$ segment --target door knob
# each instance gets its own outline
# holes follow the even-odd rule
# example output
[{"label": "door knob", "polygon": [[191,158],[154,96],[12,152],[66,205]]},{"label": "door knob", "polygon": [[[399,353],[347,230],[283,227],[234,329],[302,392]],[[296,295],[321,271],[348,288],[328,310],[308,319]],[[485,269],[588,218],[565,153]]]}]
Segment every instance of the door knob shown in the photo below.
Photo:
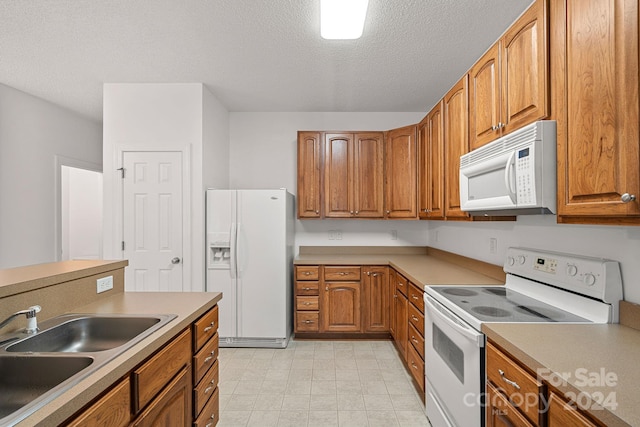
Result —
[{"label": "door knob", "polygon": [[181,260],[179,257],[174,257],[171,261],[172,264],[179,264]]}]

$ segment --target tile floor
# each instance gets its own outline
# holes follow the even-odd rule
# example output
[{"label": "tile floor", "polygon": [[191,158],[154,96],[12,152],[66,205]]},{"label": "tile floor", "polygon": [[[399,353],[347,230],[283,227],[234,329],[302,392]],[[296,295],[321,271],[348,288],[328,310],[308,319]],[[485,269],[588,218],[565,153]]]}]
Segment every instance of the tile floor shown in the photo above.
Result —
[{"label": "tile floor", "polygon": [[271,426],[319,427],[376,426],[384,427],[397,426],[429,426],[421,400],[400,360],[396,350],[390,341],[330,341],[292,340],[286,349],[265,349],[221,348],[219,353],[220,373],[220,418],[219,427],[252,426],[266,427]]}]

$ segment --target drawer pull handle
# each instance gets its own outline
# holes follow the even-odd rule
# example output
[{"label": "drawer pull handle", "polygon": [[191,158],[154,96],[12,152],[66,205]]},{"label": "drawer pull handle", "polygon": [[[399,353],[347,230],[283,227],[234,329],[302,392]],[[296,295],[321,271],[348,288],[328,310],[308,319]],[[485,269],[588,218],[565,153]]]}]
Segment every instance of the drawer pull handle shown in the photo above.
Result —
[{"label": "drawer pull handle", "polygon": [[315,323],[311,320],[305,320],[305,324],[310,324]]},{"label": "drawer pull handle", "polygon": [[509,379],[505,377],[505,374],[503,370],[499,369],[498,370],[498,371],[503,381],[512,386],[518,390],[520,390],[520,386],[514,381],[510,380]]},{"label": "drawer pull handle", "polygon": [[339,274],[342,276],[344,276],[348,273],[344,272],[341,272]]},{"label": "drawer pull handle", "polygon": [[308,287],[306,287],[302,289],[305,291],[308,291],[312,289]]},{"label": "drawer pull handle", "polygon": [[[215,424],[212,422],[210,422],[206,424],[205,427],[211,427]],[[215,414],[212,414],[210,418],[212,420],[216,419],[215,418]]]},{"label": "drawer pull handle", "polygon": [[411,317],[414,322],[417,322],[419,320],[416,316],[412,315]]},{"label": "drawer pull handle", "polygon": [[215,350],[210,353],[210,356],[207,356],[204,360],[204,362],[205,364],[209,362],[214,359],[215,355]]},{"label": "drawer pull handle", "polygon": [[378,273],[373,273],[373,277],[377,277],[378,275]]},{"label": "drawer pull handle", "polygon": [[211,387],[207,387],[204,391],[205,396],[207,394],[216,387],[212,386],[209,386]]},{"label": "drawer pull handle", "polygon": [[417,370],[418,368],[418,367],[412,360],[411,364],[413,368]]},{"label": "drawer pull handle", "polygon": [[413,336],[412,335],[411,339],[414,343],[418,344],[418,340]]},{"label": "drawer pull handle", "polygon": [[306,277],[307,276],[311,275],[311,272],[307,271],[305,273]]},{"label": "drawer pull handle", "polygon": [[413,294],[412,297],[415,301],[416,300],[420,299],[417,295]]},{"label": "drawer pull handle", "polygon": [[212,321],[209,326],[205,327],[204,330],[205,333],[208,332],[213,329],[215,325],[215,321]]}]

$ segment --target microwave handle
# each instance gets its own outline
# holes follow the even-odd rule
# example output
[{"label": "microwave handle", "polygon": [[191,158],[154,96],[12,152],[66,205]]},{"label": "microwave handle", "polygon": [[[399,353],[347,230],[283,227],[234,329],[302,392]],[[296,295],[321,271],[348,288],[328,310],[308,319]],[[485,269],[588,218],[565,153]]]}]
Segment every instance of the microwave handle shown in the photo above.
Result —
[{"label": "microwave handle", "polygon": [[515,156],[516,151],[513,151],[509,157],[507,163],[505,170],[505,184],[510,198],[515,205],[516,203],[516,194],[512,186],[512,182],[511,177],[514,165],[513,161]]}]

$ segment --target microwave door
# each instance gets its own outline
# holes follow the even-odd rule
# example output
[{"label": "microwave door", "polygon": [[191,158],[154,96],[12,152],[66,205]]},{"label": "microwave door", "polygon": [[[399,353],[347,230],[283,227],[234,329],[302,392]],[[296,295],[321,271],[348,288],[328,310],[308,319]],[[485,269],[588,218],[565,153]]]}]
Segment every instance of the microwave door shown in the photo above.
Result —
[{"label": "microwave door", "polygon": [[479,160],[460,169],[460,191],[461,207],[463,211],[477,211],[516,208],[515,175],[514,161],[515,151],[510,151],[491,158]]}]

